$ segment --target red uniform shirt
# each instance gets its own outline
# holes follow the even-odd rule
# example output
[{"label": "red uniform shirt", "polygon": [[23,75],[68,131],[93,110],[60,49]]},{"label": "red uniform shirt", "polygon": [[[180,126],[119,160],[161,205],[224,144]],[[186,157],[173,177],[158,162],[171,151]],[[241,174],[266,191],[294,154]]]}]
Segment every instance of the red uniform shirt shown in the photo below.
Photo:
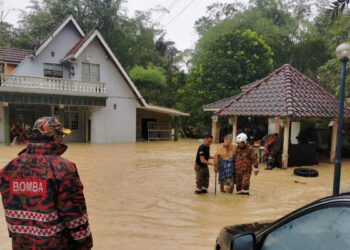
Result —
[{"label": "red uniform shirt", "polygon": [[71,249],[91,249],[93,245],[92,237],[89,227],[87,212],[83,190],[83,186],[80,180],[75,164],[59,156],[67,149],[65,145],[50,143],[31,143],[27,147],[21,154],[0,171],[0,190],[10,237],[12,238],[13,245],[13,249],[46,249],[64,250]]}]

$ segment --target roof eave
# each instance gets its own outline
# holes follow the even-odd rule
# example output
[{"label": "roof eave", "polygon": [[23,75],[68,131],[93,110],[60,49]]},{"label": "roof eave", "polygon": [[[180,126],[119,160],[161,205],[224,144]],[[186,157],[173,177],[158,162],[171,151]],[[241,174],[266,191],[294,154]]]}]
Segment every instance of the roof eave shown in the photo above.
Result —
[{"label": "roof eave", "polygon": [[63,59],[65,61],[68,59],[75,59],[79,57],[79,56],[92,41],[97,37],[102,44],[104,48],[112,59],[112,60],[117,67],[117,68],[120,72],[126,81],[137,98],[137,99],[142,106],[146,107],[147,103],[142,96],[128,75],[125,70],[120,63],[104,39],[101,33],[97,30],[95,30],[89,37],[81,46],[75,53],[67,58]]},{"label": "roof eave", "polygon": [[84,32],[78,23],[72,15],[69,15],[56,29],[54,32],[52,32],[40,46],[33,54],[36,56],[38,56],[46,47],[58,34],[69,22],[72,22],[75,27],[81,36],[82,37],[86,36]]},{"label": "roof eave", "polygon": [[205,108],[204,106],[203,111],[208,112],[215,112],[220,111],[220,108]]}]

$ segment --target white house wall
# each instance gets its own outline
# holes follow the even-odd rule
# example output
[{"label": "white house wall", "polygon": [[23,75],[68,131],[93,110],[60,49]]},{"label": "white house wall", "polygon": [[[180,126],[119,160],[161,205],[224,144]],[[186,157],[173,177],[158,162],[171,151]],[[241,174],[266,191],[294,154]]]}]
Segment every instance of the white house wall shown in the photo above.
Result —
[{"label": "white house wall", "polygon": [[[34,60],[27,57],[25,61],[17,67],[13,74],[20,76],[32,76],[43,77],[43,67],[44,63],[51,63],[60,64],[60,60],[64,58],[65,56],[70,50],[81,38],[78,32],[73,25],[74,24],[69,23],[66,27],[62,29],[59,33]],[[68,70],[64,70],[64,78],[68,78]],[[55,53],[54,57],[50,56],[52,51],[56,52]]]},{"label": "white house wall", "polygon": [[117,69],[113,62],[109,59],[107,55],[100,45],[98,41],[95,40],[83,51],[77,60],[78,66],[77,75],[80,79],[82,74],[81,69],[82,62],[89,62],[85,59],[90,58],[90,63],[100,64],[100,81],[106,83],[108,97],[107,102],[107,106],[103,108],[96,108],[91,110],[91,143],[109,143],[132,142],[136,142],[136,108],[138,102],[127,83]]}]

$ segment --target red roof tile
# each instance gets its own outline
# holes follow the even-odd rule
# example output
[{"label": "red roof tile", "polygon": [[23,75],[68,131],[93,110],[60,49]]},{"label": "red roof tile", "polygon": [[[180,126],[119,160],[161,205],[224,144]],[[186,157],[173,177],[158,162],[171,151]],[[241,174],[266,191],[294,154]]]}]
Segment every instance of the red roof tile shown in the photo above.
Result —
[{"label": "red roof tile", "polygon": [[239,96],[240,95],[236,95],[234,96],[233,96],[220,100],[216,102],[210,103],[203,106],[203,109],[221,109],[235,101]]},{"label": "red roof tile", "polygon": [[68,52],[65,56],[63,60],[61,61],[64,61],[70,58],[75,55],[75,54],[84,44],[93,33],[94,31],[93,29],[90,33],[80,39]]},{"label": "red roof tile", "polygon": [[[258,81],[257,84],[244,93],[234,102],[219,111],[218,114],[224,116],[253,116],[276,117],[307,118],[333,118],[338,116],[338,100],[333,96],[313,81],[308,78],[290,65],[286,64],[265,78]],[[344,116],[350,119],[350,109],[346,108],[344,112]]]},{"label": "red roof tile", "polygon": [[2,61],[8,63],[18,64],[22,62],[27,56],[33,52],[34,51],[26,49],[10,48],[0,48],[0,61]]}]

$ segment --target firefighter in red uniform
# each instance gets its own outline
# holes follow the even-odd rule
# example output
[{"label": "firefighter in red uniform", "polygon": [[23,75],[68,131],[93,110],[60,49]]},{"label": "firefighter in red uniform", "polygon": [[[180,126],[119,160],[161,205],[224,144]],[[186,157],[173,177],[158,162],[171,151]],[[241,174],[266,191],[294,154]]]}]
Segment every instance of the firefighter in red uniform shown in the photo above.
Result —
[{"label": "firefighter in red uniform", "polygon": [[249,195],[250,181],[251,174],[254,166],[254,173],[256,176],[259,172],[258,164],[257,155],[252,147],[247,144],[247,140],[248,138],[246,134],[240,133],[236,138],[236,142],[238,145],[236,152],[236,160],[235,164],[236,176],[235,175],[237,194],[242,195]]},{"label": "firefighter in red uniform", "polygon": [[4,168],[0,172],[0,188],[9,235],[12,239],[13,249],[18,250],[34,249],[41,250],[68,250],[91,249],[93,245],[92,237],[90,232],[87,211],[83,191],[83,186],[80,180],[75,164],[61,157],[67,147],[61,143],[64,136],[69,131],[62,128],[60,123],[55,117],[44,117],[37,120],[33,128],[33,134],[30,142],[22,152]]}]

